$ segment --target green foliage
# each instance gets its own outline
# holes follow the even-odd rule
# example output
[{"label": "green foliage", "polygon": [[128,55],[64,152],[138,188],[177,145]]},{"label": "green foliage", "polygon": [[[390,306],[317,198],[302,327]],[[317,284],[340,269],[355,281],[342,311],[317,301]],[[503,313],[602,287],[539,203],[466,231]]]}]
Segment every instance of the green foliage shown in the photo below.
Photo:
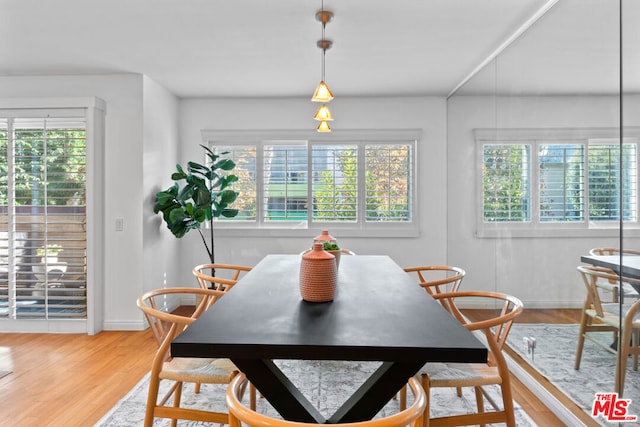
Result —
[{"label": "green foliage", "polygon": [[[221,157],[229,153],[224,151],[219,155],[202,145],[209,160],[209,166],[193,162],[188,162],[186,172],[180,165],[176,165],[177,172],[172,173],[171,178],[175,182],[173,186],[156,194],[154,213],[161,213],[168,228],[176,238],[181,238],[191,230],[197,229],[201,236],[211,262],[214,263],[214,252],[213,219],[221,217],[232,218],[238,214],[238,210],[230,207],[238,196],[238,192],[227,187],[238,180],[237,175],[226,173],[233,170],[236,166],[232,159]],[[201,227],[205,222],[209,222],[210,236],[209,243],[204,237]]]},{"label": "green foliage", "polygon": [[[46,130],[40,129],[18,129],[13,132],[13,156],[13,191],[16,205],[50,206],[85,205],[86,146],[85,131],[79,129],[51,128]],[[0,131],[0,205],[6,205],[8,201],[9,153],[7,132]]]},{"label": "green foliage", "polygon": [[527,146],[513,145],[487,145],[484,149],[484,168],[483,173],[484,203],[484,220],[490,222],[506,221],[521,222],[529,220],[528,194],[529,194],[528,182],[526,178],[529,174],[529,152]]},{"label": "green foliage", "polygon": [[[407,147],[398,147],[394,145],[367,146],[365,156],[365,213],[367,221],[405,221],[409,219],[409,170],[410,154]],[[314,220],[341,221],[356,221],[358,206],[358,183],[357,152],[355,148],[343,148],[334,152],[338,174],[331,170],[320,171],[313,188]]]},{"label": "green foliage", "polygon": [[366,184],[366,221],[408,221],[410,217],[409,207],[410,203],[409,197],[410,191],[409,183],[410,171],[411,153],[408,145],[373,145],[368,147],[365,154],[366,162],[366,174],[365,178]]},{"label": "green foliage", "polygon": [[338,183],[335,179],[333,172],[329,170],[320,171],[318,182],[314,184],[313,194],[315,207],[314,214],[314,220],[347,221],[356,221],[357,193],[357,154],[355,149],[341,149],[335,153],[336,157],[337,168],[341,173],[342,178]]},{"label": "green foliage", "polygon": [[340,250],[339,246],[336,242],[328,241],[324,241],[323,244],[323,249],[327,251],[331,251]]},{"label": "green foliage", "polygon": [[37,249],[37,256],[39,257],[52,256],[56,256],[61,252],[63,251],[63,247],[57,244],[49,244],[45,247],[41,247]]}]

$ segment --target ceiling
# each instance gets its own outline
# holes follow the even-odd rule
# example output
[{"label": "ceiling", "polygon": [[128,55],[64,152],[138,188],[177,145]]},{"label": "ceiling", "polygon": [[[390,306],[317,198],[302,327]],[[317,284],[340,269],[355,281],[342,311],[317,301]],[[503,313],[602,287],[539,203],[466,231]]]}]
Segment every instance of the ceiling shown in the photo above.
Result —
[{"label": "ceiling", "polygon": [[[117,0],[99,1],[77,0],[0,0],[0,76],[129,73],[145,74],[180,97],[283,97],[310,96],[321,77],[321,50],[315,46],[322,29],[314,14],[321,8],[321,0]],[[336,96],[447,95],[550,0],[324,0],[324,8],[335,13],[334,19],[326,26],[326,38],[333,40],[333,47],[326,52],[326,80]],[[555,92],[576,91],[607,92],[615,89],[617,80],[617,9],[604,0],[560,0],[541,20],[518,40],[519,49],[507,49],[499,62],[501,85],[513,92],[549,90]],[[558,66],[569,71],[567,80],[560,77]]]}]

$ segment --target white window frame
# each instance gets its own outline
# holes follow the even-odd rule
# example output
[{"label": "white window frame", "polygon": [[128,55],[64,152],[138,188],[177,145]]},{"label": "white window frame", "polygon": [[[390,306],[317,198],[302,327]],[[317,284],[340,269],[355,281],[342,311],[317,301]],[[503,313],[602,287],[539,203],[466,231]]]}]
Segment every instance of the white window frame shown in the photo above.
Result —
[{"label": "white window frame", "polygon": [[[301,143],[308,145],[310,154],[312,145],[350,144],[362,147],[366,144],[387,142],[391,144],[406,143],[412,145],[412,174],[410,188],[411,220],[404,222],[364,222],[364,209],[356,222],[348,223],[344,222],[294,221],[288,221],[282,224],[266,224],[262,222],[259,209],[257,222],[246,223],[231,220],[217,221],[215,225],[217,235],[235,237],[239,236],[262,237],[299,237],[317,233],[326,228],[340,230],[340,235],[347,237],[415,237],[419,235],[419,217],[416,185],[419,181],[417,165],[417,148],[423,132],[418,129],[393,129],[391,130],[334,130],[328,134],[302,130],[202,130],[201,135],[204,144],[213,150],[217,146]],[[259,198],[262,193],[263,187],[262,176],[258,172],[259,180],[256,191]],[[262,149],[256,152],[256,163],[262,163]],[[364,208],[364,197],[359,193],[359,210]],[[364,174],[358,174],[359,188],[364,184]],[[364,154],[359,154],[359,161],[363,166],[359,170],[364,171]],[[359,149],[359,153],[365,151]]]},{"label": "white window frame", "polygon": [[37,98],[0,98],[0,109],[10,112],[16,111],[23,115],[30,112],[41,113],[49,110],[74,109],[81,109],[85,110],[86,158],[86,245],[87,319],[0,319],[0,332],[79,333],[96,334],[103,330],[104,313],[102,296],[104,295],[104,261],[103,257],[104,229],[104,162],[105,118],[107,107],[105,101],[96,97],[67,97]]},{"label": "white window frame", "polygon": [[[615,237],[619,235],[619,221],[546,222],[540,222],[539,201],[539,173],[538,146],[546,143],[583,144],[586,152],[590,144],[599,143],[598,139],[603,140],[619,139],[620,131],[616,128],[553,128],[551,129],[475,129],[476,167],[475,177],[476,181],[476,237],[483,238],[555,237]],[[531,222],[484,222],[484,184],[483,180],[484,146],[492,144],[508,144],[512,145],[531,144],[530,199]],[[640,154],[640,128],[625,128],[623,138],[625,142],[634,142],[638,144],[638,153]],[[623,222],[625,231],[629,236],[640,236],[640,220]],[[584,210],[588,212],[589,196],[587,185],[584,195],[585,199]],[[588,156],[585,165],[585,175],[588,175]],[[640,174],[640,165],[636,164],[636,173]],[[636,163],[640,162],[639,154]],[[640,213],[636,205],[636,212]]]}]

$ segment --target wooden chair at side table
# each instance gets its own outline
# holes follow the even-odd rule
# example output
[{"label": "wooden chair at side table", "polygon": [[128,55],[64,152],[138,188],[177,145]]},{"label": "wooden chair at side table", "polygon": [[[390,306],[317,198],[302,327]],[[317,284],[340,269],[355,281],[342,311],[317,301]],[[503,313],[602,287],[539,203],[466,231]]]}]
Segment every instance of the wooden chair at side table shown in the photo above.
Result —
[{"label": "wooden chair at side table", "polygon": [[[228,384],[239,372],[233,363],[227,359],[183,358],[172,358],[170,354],[170,343],[190,325],[219,298],[224,295],[223,291],[195,288],[165,288],[148,292],[138,298],[137,305],[143,312],[159,344],[159,348],[153,357],[144,426],[151,427],[155,417],[172,419],[172,427],[176,427],[177,419],[182,419],[223,424],[228,423],[228,413],[197,410],[180,407],[183,382],[192,382],[198,384]],[[196,307],[191,315],[181,315],[169,313],[163,310],[165,302],[170,297],[189,297],[197,300]],[[174,382],[162,399],[158,402],[159,387],[163,380]],[[173,394],[173,406],[165,405]],[[253,407],[255,407],[255,396],[251,396]]]},{"label": "wooden chair at side table", "polygon": [[[242,397],[247,381],[242,373],[233,379],[227,391],[226,398],[229,411],[230,427],[314,427],[318,424],[288,421],[269,417],[245,406],[242,402]],[[408,385],[414,396],[412,405],[399,412],[383,418],[359,422],[330,424],[334,427],[404,427],[408,425],[412,427],[421,427],[423,414],[426,404],[425,392],[418,381],[414,378],[410,378]]]},{"label": "wooden chair at side table", "polygon": [[[243,274],[251,271],[251,267],[241,265],[217,263],[199,264],[191,271],[197,280],[199,287],[203,289],[214,289],[222,292],[225,294],[234,286]],[[250,386],[250,395],[253,400],[252,404],[255,408],[255,397],[257,392],[252,383]],[[199,383],[196,386],[196,392],[199,392]],[[215,272],[216,276],[212,276],[209,272]]]},{"label": "wooden chair at side table", "polygon": [[[229,291],[237,282],[242,274],[251,271],[251,267],[229,264],[202,264],[195,267],[192,271],[197,280],[200,287],[204,289],[216,289],[225,292]],[[211,271],[215,271],[216,276],[209,274]]]},{"label": "wooden chair at side table", "polygon": [[454,292],[458,291],[460,285],[467,272],[461,268],[452,266],[432,265],[428,266],[408,267],[403,270],[408,273],[415,273],[418,277],[418,284],[422,287],[431,295],[446,292]]},{"label": "wooden chair at side table", "polygon": [[[623,255],[636,256],[640,256],[640,251],[625,249],[621,251],[617,248],[609,247],[599,247],[597,248],[593,248],[589,251],[589,255],[596,256],[611,256],[623,254]],[[609,281],[602,281],[602,289],[612,292],[612,302],[619,302],[619,287],[617,280]],[[639,298],[640,296],[634,288],[627,283],[623,283],[622,287],[625,297],[635,298]]]},{"label": "wooden chair at side table", "polygon": [[[523,310],[523,303],[518,299],[504,293],[476,291],[436,293],[432,296],[441,302],[468,330],[481,332],[488,346],[489,352],[487,364],[457,363],[427,363],[420,374],[427,398],[427,405],[424,416],[424,426],[452,426],[495,423],[503,422],[512,427],[515,426],[515,420],[509,370],[502,351],[513,321]],[[430,419],[430,390],[436,387],[458,388],[465,387],[474,387],[478,412],[473,414],[460,414]],[[495,316],[472,322],[463,315],[459,308],[462,300],[472,300],[491,307],[499,307]],[[481,387],[489,385],[500,385],[503,403],[500,409]],[[495,411],[485,412],[483,395],[487,399]]]},{"label": "wooden chair at side table", "polygon": [[622,254],[630,255],[635,256],[640,256],[640,251],[627,249],[623,249],[621,252],[619,248],[607,247],[597,247],[599,248],[594,248],[589,251],[589,254],[595,256],[604,256],[619,255],[622,251]]},{"label": "wooden chair at side table", "polygon": [[[619,285],[620,277],[615,273],[607,268],[591,266],[578,266],[577,268],[580,273],[587,292],[582,312],[575,362],[575,369],[579,369],[585,340],[588,339],[606,350],[618,355],[619,350],[624,357],[616,357],[615,389],[619,395],[623,395],[628,355],[632,356],[634,370],[638,371],[638,357],[640,353],[640,344],[639,340],[640,328],[640,300],[635,300],[630,304],[623,304],[622,313],[623,311],[621,341],[618,341],[618,350],[592,337],[591,332],[613,332],[616,338],[620,324],[619,309],[619,303],[602,303],[600,296],[600,289],[603,285],[603,281]],[[622,279],[640,286],[640,280],[628,278]]]},{"label": "wooden chair at side table", "polygon": [[[403,270],[408,273],[417,275],[419,285],[430,295],[447,292],[457,292],[466,273],[464,269],[455,266],[435,265],[429,265],[427,266],[408,267]],[[405,407],[406,388],[403,388],[399,394],[401,407]],[[457,387],[457,396],[462,397],[462,389]]]}]

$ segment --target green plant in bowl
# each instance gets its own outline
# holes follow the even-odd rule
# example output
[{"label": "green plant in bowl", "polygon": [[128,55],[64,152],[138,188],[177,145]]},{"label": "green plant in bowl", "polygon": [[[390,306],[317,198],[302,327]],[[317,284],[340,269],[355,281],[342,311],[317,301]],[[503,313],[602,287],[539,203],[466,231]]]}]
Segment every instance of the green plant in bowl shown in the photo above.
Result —
[{"label": "green plant in bowl", "polygon": [[326,251],[334,251],[341,250],[336,242],[327,241],[324,241],[323,244],[323,249]]},{"label": "green plant in bowl", "polygon": [[328,252],[335,256],[336,263],[336,267],[339,267],[340,261],[341,253],[340,249],[338,245],[335,241],[323,241],[323,249]]}]

